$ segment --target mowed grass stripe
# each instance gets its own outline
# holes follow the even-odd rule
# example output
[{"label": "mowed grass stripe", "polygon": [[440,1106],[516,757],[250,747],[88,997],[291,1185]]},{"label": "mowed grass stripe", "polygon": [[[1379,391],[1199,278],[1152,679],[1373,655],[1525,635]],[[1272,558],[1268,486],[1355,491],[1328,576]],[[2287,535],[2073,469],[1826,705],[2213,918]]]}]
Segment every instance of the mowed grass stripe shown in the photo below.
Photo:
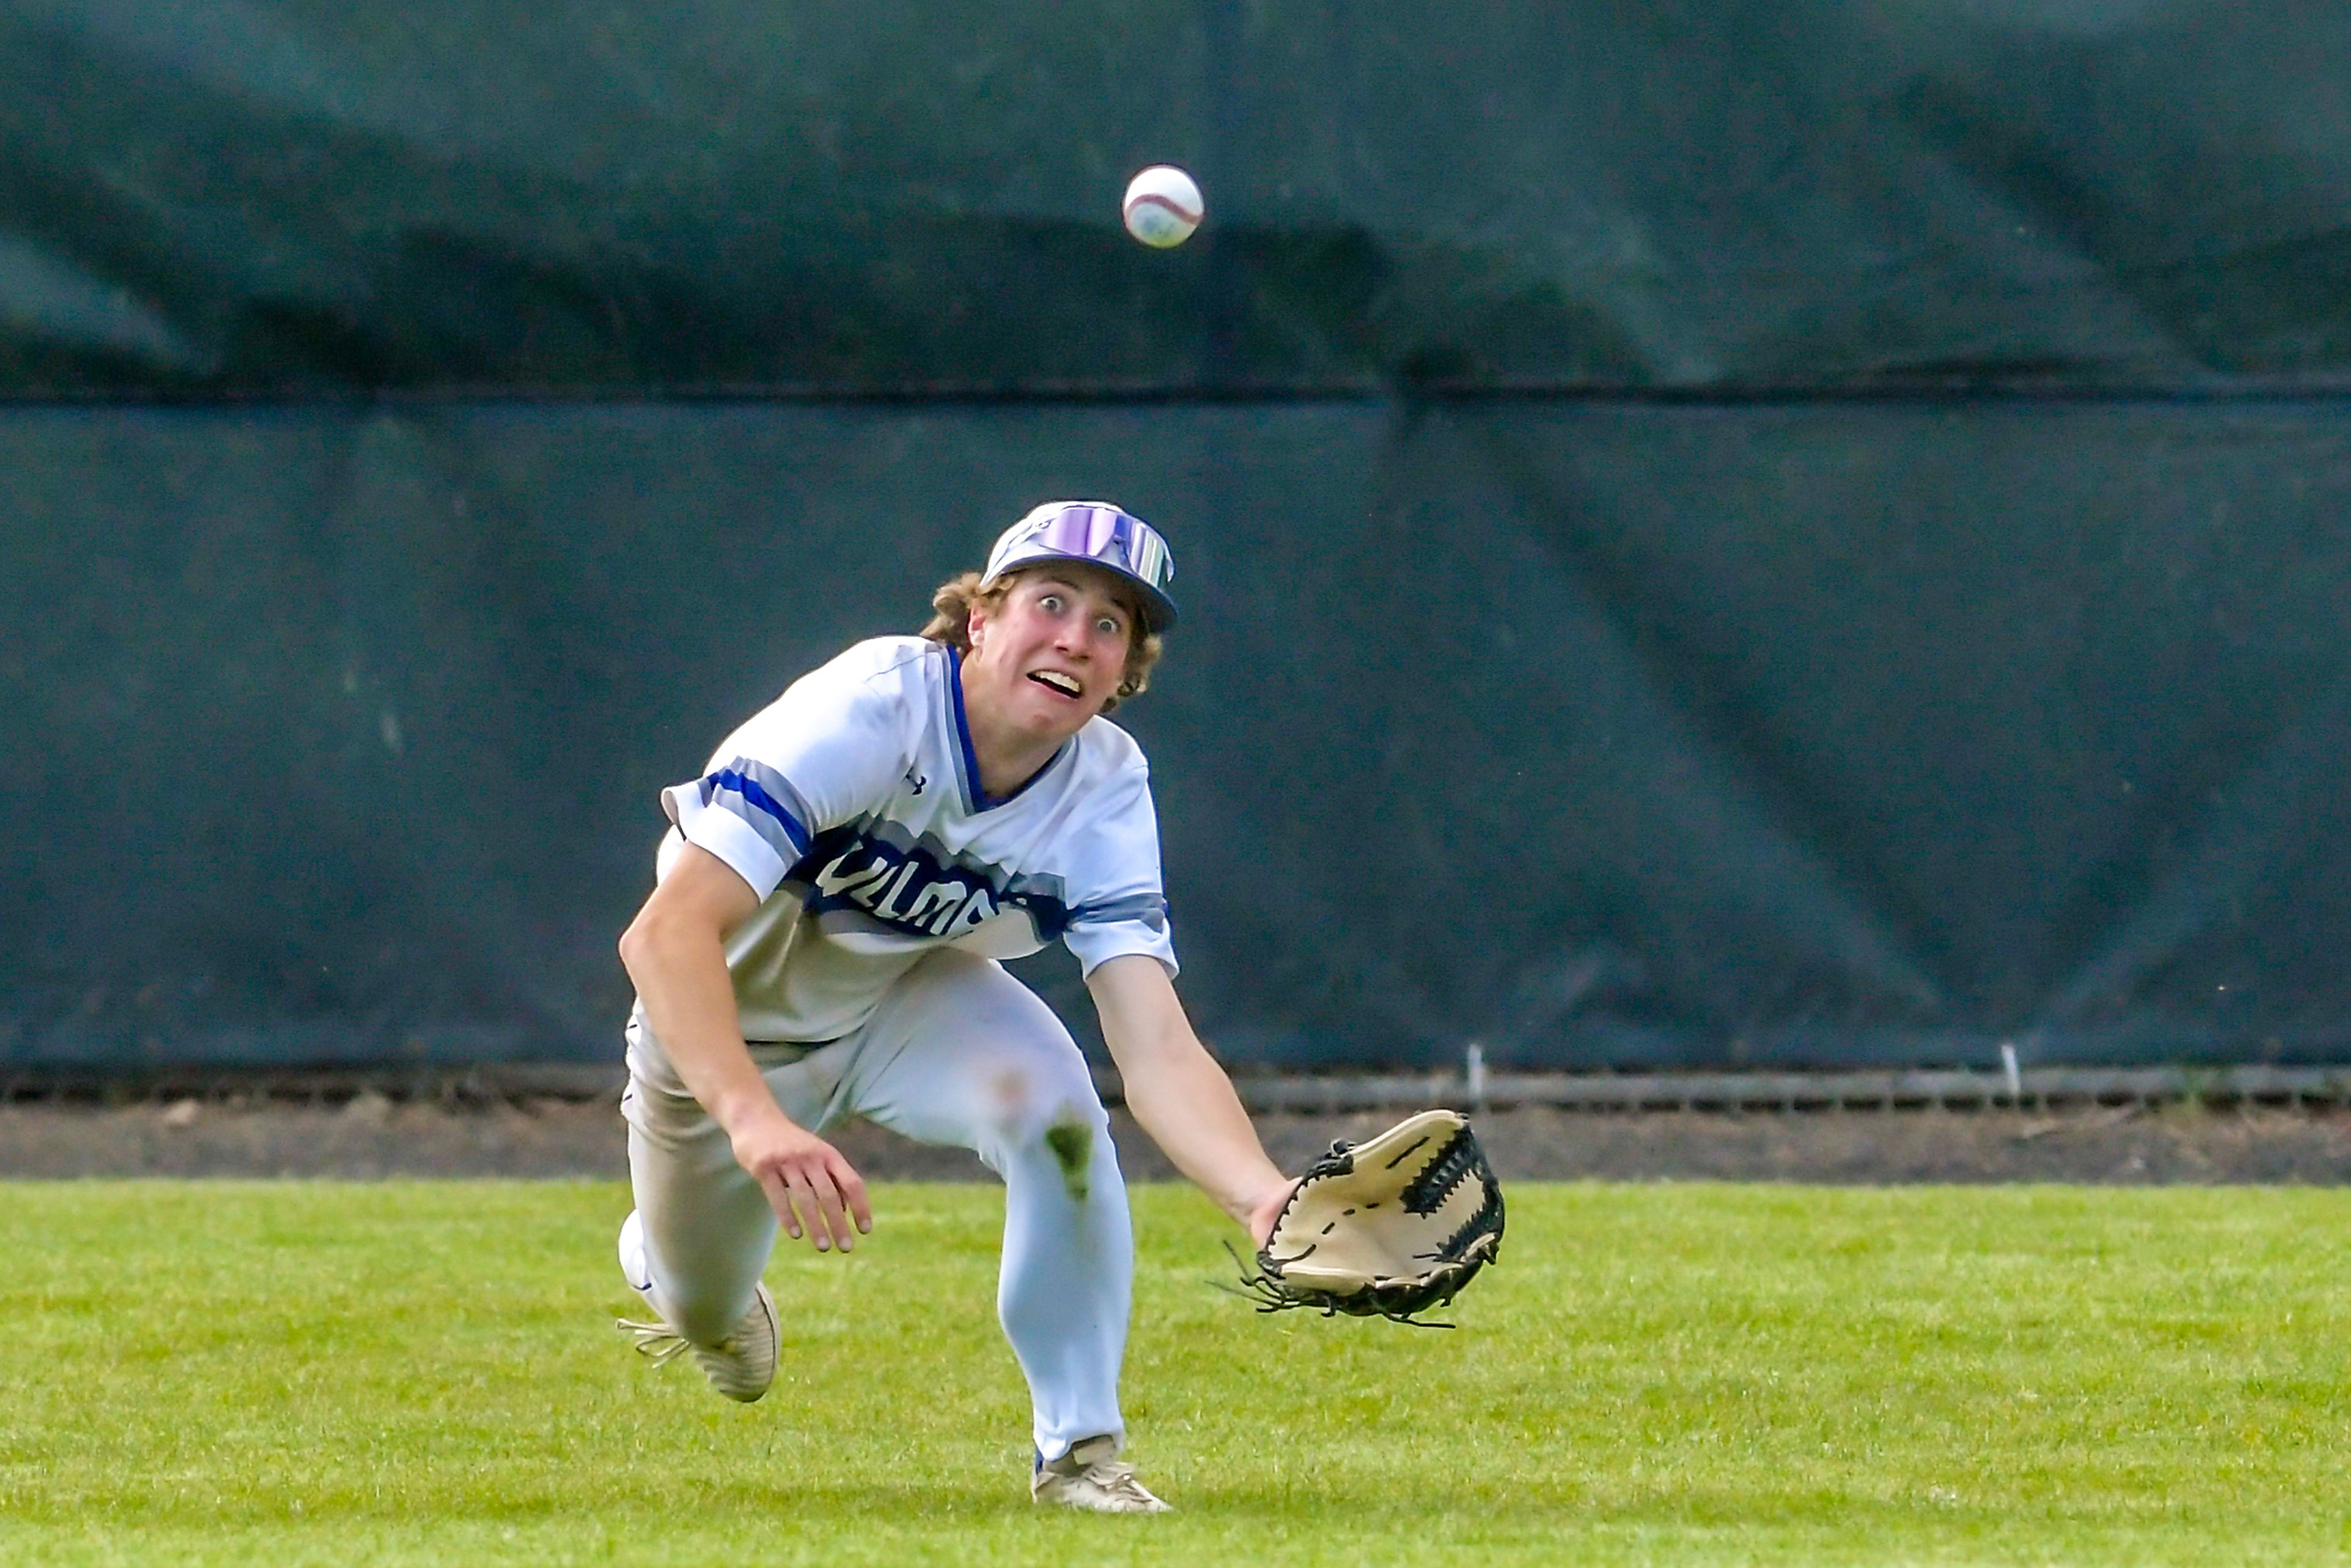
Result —
[{"label": "mowed grass stripe", "polygon": [[969,1185],[881,1188],[876,1233],[849,1260],[784,1251],[768,1274],[788,1320],[785,1375],[765,1403],[741,1408],[712,1396],[690,1364],[647,1368],[608,1325],[632,1306],[611,1257],[626,1192],[608,1184],[9,1184],[0,1289],[0,1563],[2314,1563],[2351,1562],[2348,1194],[2312,1189],[1813,1188],[1695,1186],[1514,1186],[1506,1259],[1456,1305],[1452,1333],[1255,1312],[1212,1284],[1228,1273],[1222,1222],[1188,1188],[1139,1188],[1137,1312],[1126,1383],[1134,1458],[1180,1511],[1147,1521],[1040,1513],[1026,1502],[1026,1396],[992,1317],[1000,1193]]}]

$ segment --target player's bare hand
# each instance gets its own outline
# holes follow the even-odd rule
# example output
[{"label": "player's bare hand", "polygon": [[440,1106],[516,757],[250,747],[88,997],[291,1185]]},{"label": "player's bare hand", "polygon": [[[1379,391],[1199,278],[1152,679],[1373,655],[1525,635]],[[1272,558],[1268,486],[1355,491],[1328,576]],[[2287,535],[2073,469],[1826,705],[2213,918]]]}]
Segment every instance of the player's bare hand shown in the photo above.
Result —
[{"label": "player's bare hand", "polygon": [[1251,1203],[1246,1220],[1246,1226],[1256,1247],[1260,1249],[1265,1247],[1283,1209],[1298,1185],[1296,1181],[1285,1178],[1278,1184],[1270,1187]]},{"label": "player's bare hand", "polygon": [[864,1181],[830,1143],[777,1115],[733,1135],[736,1160],[758,1181],[787,1235],[794,1240],[808,1239],[818,1251],[853,1249],[855,1235],[871,1232],[872,1214]]}]

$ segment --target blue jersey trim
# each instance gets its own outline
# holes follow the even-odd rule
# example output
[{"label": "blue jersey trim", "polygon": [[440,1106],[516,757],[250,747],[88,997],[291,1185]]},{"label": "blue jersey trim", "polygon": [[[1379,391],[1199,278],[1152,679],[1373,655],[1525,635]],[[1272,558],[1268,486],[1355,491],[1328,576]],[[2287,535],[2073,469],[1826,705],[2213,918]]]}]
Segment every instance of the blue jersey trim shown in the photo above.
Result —
[{"label": "blue jersey trim", "polygon": [[1155,894],[1136,894],[1125,897],[1077,906],[1067,911],[1069,924],[1140,924],[1155,932],[1163,933],[1168,928],[1170,917],[1166,899]]},{"label": "blue jersey trim", "polygon": [[969,732],[960,673],[961,653],[949,644],[949,694],[959,765],[959,783],[962,787],[967,811],[974,814],[994,804],[986,799]]},{"label": "blue jersey trim", "polygon": [[1075,746],[1075,737],[1067,741],[1037,771],[1004,797],[991,797],[986,794],[969,732],[960,674],[960,652],[948,644],[950,694],[967,810],[973,814],[998,808],[1017,799],[1054,768]]},{"label": "blue jersey trim", "polygon": [[733,769],[724,769],[709,777],[714,789],[730,789],[776,820],[782,827],[793,848],[801,854],[807,853],[812,840],[809,831],[757,780]]}]

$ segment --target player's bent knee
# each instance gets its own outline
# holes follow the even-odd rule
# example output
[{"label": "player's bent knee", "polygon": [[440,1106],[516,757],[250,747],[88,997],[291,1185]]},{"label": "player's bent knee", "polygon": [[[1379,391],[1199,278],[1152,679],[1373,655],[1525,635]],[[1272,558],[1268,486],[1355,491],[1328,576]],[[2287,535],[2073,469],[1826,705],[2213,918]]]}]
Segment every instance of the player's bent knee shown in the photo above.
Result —
[{"label": "player's bent knee", "polygon": [[1065,1060],[1057,1060],[1058,1053],[1040,1053],[1038,1059],[1005,1066],[990,1076],[986,1086],[985,1118],[1000,1137],[1010,1142],[1032,1141],[1050,1126],[1076,1119],[1107,1124],[1107,1116],[1081,1057],[1071,1045]]},{"label": "player's bent knee", "polygon": [[1089,1087],[1082,1100],[1073,1096],[1046,1108],[1043,1114],[1028,1118],[1020,1127],[1005,1129],[1005,1141],[1013,1156],[1002,1167],[1009,1183],[1025,1171],[1034,1179],[1049,1179],[1080,1204],[1099,1194],[1114,1191],[1120,1183],[1115,1156],[1111,1145],[1109,1118]]}]

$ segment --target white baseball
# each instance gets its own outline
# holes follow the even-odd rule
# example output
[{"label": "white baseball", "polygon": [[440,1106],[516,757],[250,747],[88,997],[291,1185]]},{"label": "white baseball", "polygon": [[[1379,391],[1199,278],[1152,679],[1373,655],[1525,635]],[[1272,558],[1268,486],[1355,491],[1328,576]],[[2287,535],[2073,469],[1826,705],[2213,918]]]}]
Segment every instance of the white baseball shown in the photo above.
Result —
[{"label": "white baseball", "polygon": [[1134,237],[1151,246],[1164,248],[1180,245],[1196,231],[1205,214],[1200,190],[1188,172],[1171,165],[1154,165],[1135,174],[1126,189],[1122,209],[1124,225]]}]

